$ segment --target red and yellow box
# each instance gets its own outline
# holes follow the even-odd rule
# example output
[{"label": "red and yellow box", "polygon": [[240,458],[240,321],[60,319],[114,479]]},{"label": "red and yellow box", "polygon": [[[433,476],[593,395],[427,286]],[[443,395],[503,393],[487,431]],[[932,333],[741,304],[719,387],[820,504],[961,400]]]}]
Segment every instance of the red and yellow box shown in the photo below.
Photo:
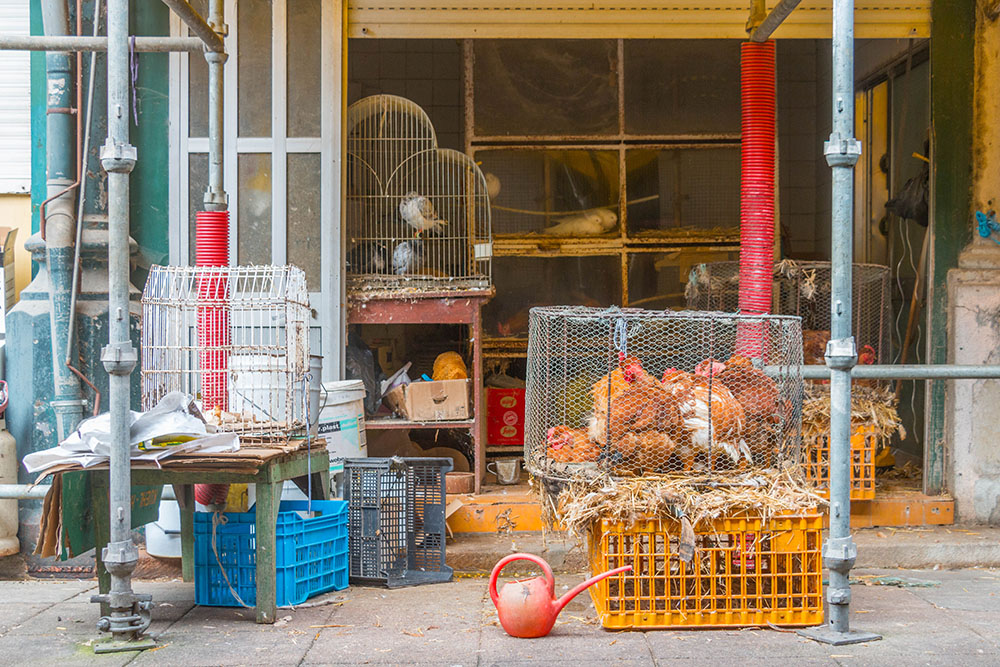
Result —
[{"label": "red and yellow box", "polygon": [[514,388],[510,389],[486,388],[487,424],[487,445],[494,445],[524,446],[525,389]]}]

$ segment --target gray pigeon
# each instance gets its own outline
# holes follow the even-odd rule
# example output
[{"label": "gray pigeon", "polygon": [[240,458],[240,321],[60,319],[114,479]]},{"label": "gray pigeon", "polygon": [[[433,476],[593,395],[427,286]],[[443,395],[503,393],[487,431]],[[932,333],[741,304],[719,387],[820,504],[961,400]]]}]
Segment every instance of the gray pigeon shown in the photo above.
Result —
[{"label": "gray pigeon", "polygon": [[419,239],[400,242],[395,248],[393,253],[392,262],[393,270],[395,274],[400,275],[411,273],[415,273],[420,267],[422,263],[423,245]]}]

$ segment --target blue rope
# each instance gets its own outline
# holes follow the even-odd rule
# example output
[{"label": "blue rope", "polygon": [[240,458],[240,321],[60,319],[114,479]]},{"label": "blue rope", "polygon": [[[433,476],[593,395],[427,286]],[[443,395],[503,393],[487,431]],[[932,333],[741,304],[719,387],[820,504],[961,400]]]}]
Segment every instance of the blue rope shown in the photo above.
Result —
[{"label": "blue rope", "polygon": [[1000,246],[1000,240],[991,237],[991,233],[995,232],[1000,233],[1000,223],[996,220],[995,213],[992,211],[985,213],[981,211],[976,211],[976,218],[979,235],[983,238],[991,238]]}]

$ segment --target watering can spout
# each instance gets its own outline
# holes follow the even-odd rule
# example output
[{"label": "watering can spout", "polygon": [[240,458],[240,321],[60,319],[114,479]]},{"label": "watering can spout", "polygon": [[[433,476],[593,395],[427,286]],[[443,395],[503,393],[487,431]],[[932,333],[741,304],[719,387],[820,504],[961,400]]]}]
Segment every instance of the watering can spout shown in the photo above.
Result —
[{"label": "watering can spout", "polygon": [[608,577],[625,572],[630,571],[633,567],[626,565],[597,575],[577,585],[557,600],[555,602],[556,613],[560,612],[572,599],[591,586]]}]

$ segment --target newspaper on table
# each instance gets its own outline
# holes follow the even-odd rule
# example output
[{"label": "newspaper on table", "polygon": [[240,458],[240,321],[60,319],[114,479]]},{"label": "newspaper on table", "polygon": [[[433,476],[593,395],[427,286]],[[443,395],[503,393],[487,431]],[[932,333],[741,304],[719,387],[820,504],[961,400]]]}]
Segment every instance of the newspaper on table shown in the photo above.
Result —
[{"label": "newspaper on table", "polygon": [[[159,465],[159,461],[174,454],[195,452],[208,454],[239,451],[239,437],[234,433],[214,433],[214,427],[206,424],[191,396],[176,390],[164,396],[155,407],[146,412],[130,412],[130,445],[132,461],[150,461]],[[110,413],[104,413],[82,421],[75,430],[56,447],[28,454],[23,457],[23,465],[30,474],[67,464],[79,464],[83,469],[109,462],[111,450]]]}]

